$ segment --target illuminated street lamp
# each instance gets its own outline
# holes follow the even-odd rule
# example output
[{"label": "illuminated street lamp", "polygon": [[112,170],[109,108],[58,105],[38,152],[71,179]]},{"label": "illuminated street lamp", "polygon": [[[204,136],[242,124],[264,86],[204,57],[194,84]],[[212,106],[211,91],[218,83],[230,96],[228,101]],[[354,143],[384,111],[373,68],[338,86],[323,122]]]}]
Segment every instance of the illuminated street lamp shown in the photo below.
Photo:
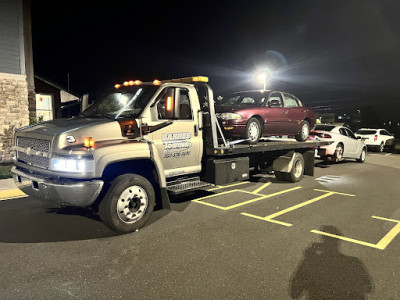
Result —
[{"label": "illuminated street lamp", "polygon": [[261,72],[256,75],[256,79],[260,82],[263,83],[263,90],[266,90],[267,84],[268,83],[270,82],[271,78],[271,70],[269,68],[265,68],[264,71]]}]

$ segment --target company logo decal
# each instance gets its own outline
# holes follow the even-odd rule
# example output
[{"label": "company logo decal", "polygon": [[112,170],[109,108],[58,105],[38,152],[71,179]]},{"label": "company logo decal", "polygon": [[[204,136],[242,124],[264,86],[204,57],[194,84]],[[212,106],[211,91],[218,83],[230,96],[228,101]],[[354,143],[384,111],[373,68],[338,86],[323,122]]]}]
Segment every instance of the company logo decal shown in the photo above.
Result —
[{"label": "company logo decal", "polygon": [[162,136],[162,140],[164,147],[164,158],[175,158],[184,157],[190,155],[190,150],[193,144],[190,142],[191,136],[191,132],[181,132],[179,133],[164,133]]}]

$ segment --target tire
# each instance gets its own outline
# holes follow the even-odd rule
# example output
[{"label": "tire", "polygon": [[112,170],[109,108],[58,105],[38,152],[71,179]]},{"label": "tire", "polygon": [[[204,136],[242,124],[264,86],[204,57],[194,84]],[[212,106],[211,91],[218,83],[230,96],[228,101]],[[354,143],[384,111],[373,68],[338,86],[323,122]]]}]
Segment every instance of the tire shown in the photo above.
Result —
[{"label": "tire", "polygon": [[285,173],[277,171],[274,171],[275,178],[279,181],[286,181],[285,174]]},{"label": "tire", "polygon": [[306,141],[308,138],[310,131],[310,125],[308,121],[303,121],[301,125],[299,134],[295,137],[297,141],[302,142]]},{"label": "tire", "polygon": [[141,176],[133,174],[126,174],[120,176],[113,180],[109,189],[99,205],[99,214],[100,218],[105,225],[114,231],[120,233],[127,233],[135,231],[140,228],[143,227],[150,217],[153,211],[155,203],[155,193],[152,185],[147,179]]},{"label": "tire", "polygon": [[339,162],[343,160],[343,156],[344,150],[343,145],[339,143],[336,147],[336,149],[334,155],[334,160],[335,162]]},{"label": "tire", "polygon": [[364,163],[366,158],[366,148],[363,148],[363,149],[360,155],[360,158],[356,160],[356,161],[360,163]]},{"label": "tire", "polygon": [[262,128],[260,122],[257,118],[253,117],[251,117],[247,123],[245,130],[245,137],[248,141],[249,143],[253,144],[258,142],[261,137],[262,133]]},{"label": "tire", "polygon": [[385,145],[383,141],[378,147],[377,150],[379,152],[383,152],[384,150]]},{"label": "tire", "polygon": [[286,181],[292,182],[293,183],[298,182],[303,178],[304,174],[304,167],[305,167],[303,155],[300,153],[295,152],[293,160],[293,164],[291,172],[287,173],[284,173]]}]

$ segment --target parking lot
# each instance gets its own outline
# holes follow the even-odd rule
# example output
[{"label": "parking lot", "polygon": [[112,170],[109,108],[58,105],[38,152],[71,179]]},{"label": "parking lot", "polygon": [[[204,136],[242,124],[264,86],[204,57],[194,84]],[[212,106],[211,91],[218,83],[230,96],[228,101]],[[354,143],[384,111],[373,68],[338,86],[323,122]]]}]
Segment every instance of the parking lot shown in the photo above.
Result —
[{"label": "parking lot", "polygon": [[218,186],[172,199],[171,210],[157,210],[147,226],[135,233],[119,236],[106,228],[90,209],[55,208],[22,195],[16,191],[0,192],[0,262],[2,266],[0,292],[0,299],[33,298],[178,298],[192,299],[226,298],[301,299],[306,293],[322,298],[335,289],[338,299],[398,299],[400,295],[398,280],[400,273],[400,217],[399,196],[400,154],[370,152],[364,165],[351,161],[334,164],[317,163],[314,177],[306,177],[299,183],[278,182],[272,175],[259,175],[250,181]]}]

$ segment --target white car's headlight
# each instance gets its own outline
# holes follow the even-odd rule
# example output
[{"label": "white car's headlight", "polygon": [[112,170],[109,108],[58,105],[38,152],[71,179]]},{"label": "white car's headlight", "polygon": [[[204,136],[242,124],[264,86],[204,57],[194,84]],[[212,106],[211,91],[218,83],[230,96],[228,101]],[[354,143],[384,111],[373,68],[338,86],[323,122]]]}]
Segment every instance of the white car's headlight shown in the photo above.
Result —
[{"label": "white car's headlight", "polygon": [[51,160],[51,169],[55,171],[67,172],[76,173],[89,173],[94,172],[94,160],[91,158],[64,157],[63,157],[53,157]]},{"label": "white car's headlight", "polygon": [[217,115],[217,117],[222,119],[225,120],[235,120],[242,119],[242,116],[240,114],[234,113],[221,113]]}]

